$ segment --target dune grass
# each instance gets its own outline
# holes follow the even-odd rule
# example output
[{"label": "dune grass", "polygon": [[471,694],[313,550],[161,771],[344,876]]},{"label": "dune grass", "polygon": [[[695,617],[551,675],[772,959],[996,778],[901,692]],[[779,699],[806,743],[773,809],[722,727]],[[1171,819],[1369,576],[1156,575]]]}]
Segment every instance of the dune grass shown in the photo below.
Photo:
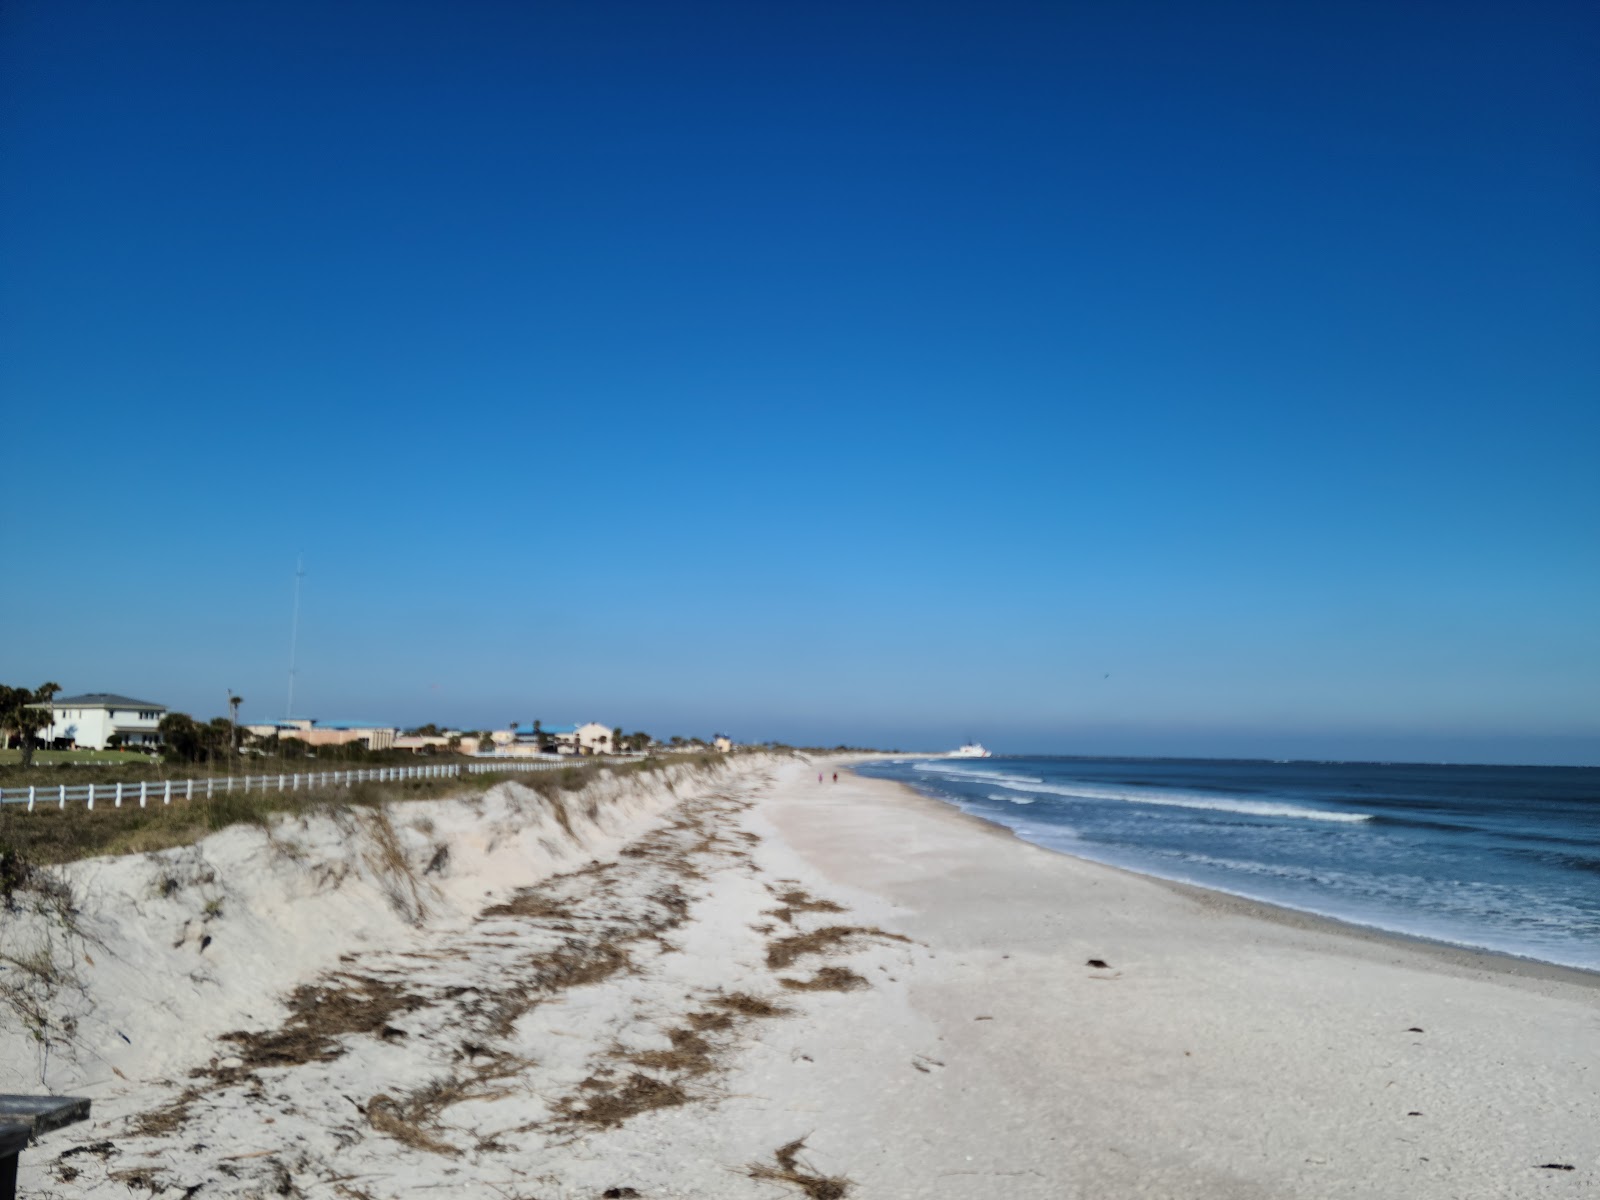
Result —
[{"label": "dune grass", "polygon": [[43,867],[98,856],[151,852],[194,843],[211,833],[236,824],[264,825],[276,815],[303,815],[340,807],[370,807],[388,803],[480,794],[501,782],[511,781],[553,799],[581,789],[606,772],[619,775],[653,772],[672,765],[706,765],[722,757],[710,754],[699,756],[680,755],[625,764],[579,764],[548,771],[488,773],[449,778],[399,780],[290,791],[238,791],[165,804],[154,798],[144,809],[126,798],[120,808],[102,799],[92,811],[80,803],[70,803],[63,809],[44,803],[29,813],[22,805],[0,805],[0,852]]}]

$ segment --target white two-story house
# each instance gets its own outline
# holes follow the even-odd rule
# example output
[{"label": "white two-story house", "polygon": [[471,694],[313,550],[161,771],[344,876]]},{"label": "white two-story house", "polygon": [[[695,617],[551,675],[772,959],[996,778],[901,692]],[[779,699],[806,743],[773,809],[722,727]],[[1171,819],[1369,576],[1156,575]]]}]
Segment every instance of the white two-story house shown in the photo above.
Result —
[{"label": "white two-story house", "polygon": [[158,724],[167,711],[164,705],[111,693],[91,693],[73,696],[56,696],[51,703],[31,706],[51,713],[52,724],[39,734],[46,744],[66,744],[79,749],[104,750],[114,735],[120,735],[120,744],[130,746],[156,746],[162,741]]}]

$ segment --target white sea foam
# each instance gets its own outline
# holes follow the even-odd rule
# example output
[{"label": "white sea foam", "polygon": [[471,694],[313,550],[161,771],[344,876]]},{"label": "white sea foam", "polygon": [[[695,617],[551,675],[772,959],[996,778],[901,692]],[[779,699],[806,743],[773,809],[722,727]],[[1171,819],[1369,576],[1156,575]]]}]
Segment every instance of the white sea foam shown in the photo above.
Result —
[{"label": "white sea foam", "polygon": [[948,765],[941,762],[916,763],[914,769],[943,775],[953,779],[972,779],[993,782],[1005,781],[1009,782],[1038,784],[1044,781],[1036,777],[1015,774],[1000,770],[980,770]]},{"label": "white sea foam", "polygon": [[1058,795],[1071,799],[1106,800],[1138,804],[1236,813],[1245,815],[1346,823],[1358,823],[1372,820],[1372,814],[1354,812],[1336,812],[1283,803],[1230,799],[1176,792],[1149,792],[1102,788],[1077,784],[1066,786],[1047,784],[1040,782],[1014,783],[996,776],[986,781],[1004,789]]},{"label": "white sea foam", "polygon": [[[1014,791],[1052,794],[1074,799],[1111,800],[1130,803],[1238,813],[1244,815],[1345,823],[1360,823],[1372,819],[1370,813],[1338,812],[1285,803],[1222,798],[1190,793],[1101,788],[1086,784],[1057,785],[1045,783],[1041,778],[1012,773],[1001,769],[983,769],[953,765],[943,761],[915,763],[914,770],[938,774],[948,782],[981,782]],[[1004,797],[1017,803],[1030,803],[1036,796],[1027,801]]]},{"label": "white sea foam", "polygon": [[1029,796],[994,794],[990,794],[987,798],[994,801],[1004,801],[1020,805],[1025,805],[1035,803],[1036,797]]}]

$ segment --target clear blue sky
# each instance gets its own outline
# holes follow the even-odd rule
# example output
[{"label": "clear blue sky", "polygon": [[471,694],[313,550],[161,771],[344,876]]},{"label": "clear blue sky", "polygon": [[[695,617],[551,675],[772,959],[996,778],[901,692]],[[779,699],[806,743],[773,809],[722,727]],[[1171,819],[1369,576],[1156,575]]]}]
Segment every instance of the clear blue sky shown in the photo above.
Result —
[{"label": "clear blue sky", "polygon": [[0,680],[132,693],[211,716],[232,687],[257,717],[283,713],[294,557],[306,560],[297,709],[320,718],[489,724],[595,718],[654,731],[939,746],[973,735],[1004,751],[1245,754],[1600,762],[1600,13],[1592,4],[544,3],[9,3],[0,9],[0,439],[8,492]]}]

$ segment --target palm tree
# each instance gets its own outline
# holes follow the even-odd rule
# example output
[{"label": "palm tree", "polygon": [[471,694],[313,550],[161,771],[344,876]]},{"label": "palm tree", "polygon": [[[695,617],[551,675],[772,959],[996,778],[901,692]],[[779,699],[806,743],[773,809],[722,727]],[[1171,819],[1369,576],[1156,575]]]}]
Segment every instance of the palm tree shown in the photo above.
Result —
[{"label": "palm tree", "polygon": [[238,739],[237,722],[238,712],[242,702],[242,697],[232,693],[230,688],[228,695],[228,703],[230,711],[230,768],[238,749]]},{"label": "palm tree", "polygon": [[35,747],[34,742],[37,732],[44,726],[48,709],[50,723],[53,727],[53,696],[62,689],[56,682],[48,682],[30,692],[24,688],[0,688],[0,728],[9,727],[15,730],[19,738],[20,762],[24,768],[31,766]]}]

